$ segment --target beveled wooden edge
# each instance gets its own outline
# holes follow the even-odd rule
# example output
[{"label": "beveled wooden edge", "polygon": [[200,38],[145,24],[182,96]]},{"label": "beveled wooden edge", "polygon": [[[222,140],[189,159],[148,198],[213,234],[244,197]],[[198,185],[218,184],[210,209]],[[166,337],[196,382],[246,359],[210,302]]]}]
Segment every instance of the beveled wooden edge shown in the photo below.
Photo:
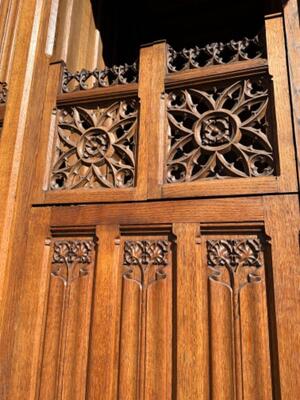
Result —
[{"label": "beveled wooden edge", "polygon": [[50,226],[84,226],[111,224],[125,225],[127,229],[129,225],[162,225],[179,222],[210,223],[242,222],[246,223],[262,221],[264,213],[262,196],[251,197],[212,199],[178,200],[160,201],[132,203],[106,204],[98,205],[98,204],[51,207],[51,211]]},{"label": "beveled wooden edge", "polygon": [[177,87],[182,87],[188,85],[204,83],[208,83],[221,80],[233,78],[239,78],[241,77],[255,75],[268,72],[268,63],[266,59],[260,58],[259,59],[244,61],[239,61],[231,64],[219,65],[214,65],[206,67],[171,73],[167,74],[165,80],[165,85],[166,89]]},{"label": "beveled wooden edge", "polygon": [[123,98],[127,97],[136,96],[138,92],[138,83],[130,83],[132,84],[121,85],[117,85],[105,88],[97,88],[84,90],[80,91],[76,91],[71,93],[62,93],[57,96],[57,106],[66,105],[74,105],[90,103],[97,101],[103,101]]},{"label": "beveled wooden edge", "polygon": [[[132,188],[112,189],[108,188],[100,189],[82,189],[64,190],[42,191],[39,195],[34,197],[33,204],[59,204],[57,203],[68,204],[86,203],[95,202],[106,202],[129,201],[138,200],[139,198],[139,194],[137,190],[137,186]],[[139,199],[141,200],[145,199],[143,196]]]},{"label": "beveled wooden edge", "polygon": [[1,104],[0,107],[0,123],[3,122],[5,113],[6,106],[5,104]]},{"label": "beveled wooden edge", "polygon": [[183,183],[167,183],[161,186],[161,190],[162,198],[187,197],[187,193],[189,197],[197,197],[220,196],[262,194],[274,193],[278,192],[280,177],[270,176],[272,177],[242,178],[228,178],[220,180],[205,180]]},{"label": "beveled wooden edge", "polygon": [[296,164],[296,158],[294,144],[294,136],[291,104],[290,97],[290,90],[288,76],[288,69],[286,49],[284,21],[281,13],[269,17],[265,19],[266,44],[268,61],[269,67],[269,71],[273,79],[274,116],[276,121],[277,131],[277,151],[279,162],[280,177],[279,181],[278,192],[284,193],[297,192],[298,188]]},{"label": "beveled wooden edge", "polygon": [[289,80],[291,97],[294,127],[294,135],[296,147],[297,159],[298,181],[300,186],[300,123],[299,125],[300,117],[300,70],[299,66],[300,52],[300,4],[298,0],[289,0],[284,6],[284,20],[286,39],[286,46],[288,59],[289,73],[290,71]]}]

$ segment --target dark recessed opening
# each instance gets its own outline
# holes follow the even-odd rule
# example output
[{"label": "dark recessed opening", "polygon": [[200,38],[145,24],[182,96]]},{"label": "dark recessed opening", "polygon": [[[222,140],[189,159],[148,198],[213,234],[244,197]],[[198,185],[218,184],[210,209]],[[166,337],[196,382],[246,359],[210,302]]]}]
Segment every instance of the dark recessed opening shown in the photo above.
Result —
[{"label": "dark recessed opening", "polygon": [[263,28],[263,0],[149,0],[125,2],[120,0],[92,0],[96,24],[101,33],[104,47],[104,59],[107,66],[122,64],[123,62],[132,63],[137,59],[140,45],[164,39],[174,48],[178,50],[184,47],[202,46],[212,42],[225,42],[233,39],[238,40],[244,37],[253,37]]}]

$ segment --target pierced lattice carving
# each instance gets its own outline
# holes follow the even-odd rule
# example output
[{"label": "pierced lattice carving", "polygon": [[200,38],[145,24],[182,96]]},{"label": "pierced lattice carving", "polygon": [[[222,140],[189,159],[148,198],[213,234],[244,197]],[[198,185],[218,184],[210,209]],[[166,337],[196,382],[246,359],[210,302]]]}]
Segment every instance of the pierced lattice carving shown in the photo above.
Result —
[{"label": "pierced lattice carving", "polygon": [[187,182],[205,178],[210,179],[234,177],[254,177],[274,175],[274,152],[272,143],[276,132],[271,132],[269,124],[272,120],[269,115],[271,106],[267,106],[271,98],[269,77],[265,76],[266,75],[238,81],[225,88],[215,87],[205,90],[192,89],[180,90],[175,90],[169,93],[167,101],[169,127],[168,132],[167,168],[166,179],[167,183]]},{"label": "pierced lattice carving", "polygon": [[137,70],[137,63],[130,64],[132,65],[126,64],[120,66],[106,67],[102,70],[96,69],[92,71],[87,70],[83,69],[74,73],[70,72],[66,67],[64,69],[62,83],[62,91],[65,93],[94,88],[101,87],[106,87],[115,85],[120,84],[125,84],[137,82],[138,71]]},{"label": "pierced lattice carving", "polygon": [[7,95],[8,91],[7,83],[5,82],[0,82],[0,104],[6,103],[7,99]]},{"label": "pierced lattice carving", "polygon": [[138,102],[134,99],[115,102],[107,108],[86,108],[82,107],[64,108],[58,110],[57,123],[57,138],[50,187],[52,189],[97,188],[124,188],[134,186],[135,176],[135,167],[137,132]]},{"label": "pierced lattice carving", "polygon": [[91,240],[58,240],[54,242],[52,262],[52,275],[62,280],[65,286],[67,286],[80,277],[85,276],[89,274],[89,268],[94,258],[94,249],[95,243]]},{"label": "pierced lattice carving", "polygon": [[158,280],[167,278],[164,269],[168,263],[168,255],[169,243],[165,240],[142,240],[140,241],[125,241],[124,248],[124,259],[123,263],[125,267],[124,277],[128,279],[133,280],[139,284],[142,288],[146,288],[153,283]]},{"label": "pierced lattice carving", "polygon": [[211,43],[202,48],[196,47],[189,49],[184,48],[183,50],[179,51],[174,50],[170,45],[168,48],[168,54],[167,63],[169,72],[175,72],[195,68],[205,67],[211,65],[227,64],[233,62],[258,58],[263,56],[263,49],[258,36],[251,39],[247,38],[237,41],[232,40],[227,43]]}]

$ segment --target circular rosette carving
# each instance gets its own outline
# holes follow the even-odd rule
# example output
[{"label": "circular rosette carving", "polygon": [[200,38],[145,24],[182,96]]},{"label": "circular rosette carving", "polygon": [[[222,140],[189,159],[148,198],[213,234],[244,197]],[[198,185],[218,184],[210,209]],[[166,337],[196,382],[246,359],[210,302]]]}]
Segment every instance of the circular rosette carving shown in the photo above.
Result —
[{"label": "circular rosette carving", "polygon": [[225,88],[219,88],[215,87],[205,91],[193,89],[181,90],[175,90],[169,94],[167,101],[169,129],[168,136],[168,148],[166,181],[170,183],[191,181],[204,178],[208,179],[234,177],[251,177],[272,175],[274,171],[274,159],[268,123],[269,81],[264,75],[256,78],[236,82]]},{"label": "circular rosette carving", "polygon": [[209,151],[213,151],[214,152],[218,150],[222,151],[222,150],[235,141],[238,142],[240,137],[240,133],[238,127],[238,120],[231,114],[225,110],[220,111],[210,111],[204,114],[197,122],[194,129],[195,138],[198,144]]},{"label": "circular rosette carving", "polygon": [[84,108],[80,107],[69,109],[59,109],[58,114],[58,134],[55,158],[50,185],[51,189],[70,189],[86,187],[91,188],[118,188],[133,187],[135,178],[135,162],[137,131],[137,102],[133,100],[117,102],[106,108]]},{"label": "circular rosette carving", "polygon": [[82,136],[78,143],[77,148],[77,152],[78,156],[82,161],[83,163],[92,164],[96,164],[100,165],[105,163],[105,157],[112,157],[114,150],[113,151],[112,141],[109,132],[99,128],[91,128]]}]

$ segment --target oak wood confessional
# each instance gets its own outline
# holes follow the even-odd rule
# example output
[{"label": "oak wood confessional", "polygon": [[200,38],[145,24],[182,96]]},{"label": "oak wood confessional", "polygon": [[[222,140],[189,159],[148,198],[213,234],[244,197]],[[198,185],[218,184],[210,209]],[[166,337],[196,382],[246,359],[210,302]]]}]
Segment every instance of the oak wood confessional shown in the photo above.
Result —
[{"label": "oak wood confessional", "polygon": [[300,33],[298,0],[274,1],[148,1],[131,3],[82,0],[1,0],[0,6],[0,400],[295,400],[300,398],[300,311],[299,210]]}]

